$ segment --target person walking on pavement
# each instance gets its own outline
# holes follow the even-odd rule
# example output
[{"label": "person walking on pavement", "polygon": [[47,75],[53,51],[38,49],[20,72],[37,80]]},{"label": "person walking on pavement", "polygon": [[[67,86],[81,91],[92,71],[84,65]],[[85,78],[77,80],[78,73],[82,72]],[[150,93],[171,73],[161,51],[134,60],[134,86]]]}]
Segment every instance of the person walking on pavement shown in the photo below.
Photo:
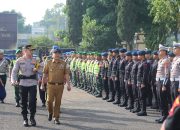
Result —
[{"label": "person walking on pavement", "polygon": [[[32,55],[33,50],[32,45],[27,45],[22,48],[23,56],[18,59],[15,64],[12,71],[11,77],[11,81],[12,85],[19,85],[20,89],[20,93],[22,102],[21,106],[22,110],[21,115],[22,113],[24,121],[23,123],[25,127],[29,127],[27,113],[28,115],[27,107],[28,105],[30,112],[30,121],[32,126],[36,126],[35,116],[36,110],[36,102],[37,84],[37,79],[36,75],[37,71],[37,68],[35,68],[36,64],[36,59],[33,58]],[[30,103],[27,105],[28,101]],[[19,77],[18,75],[19,73]]]},{"label": "person walking on pavement", "polygon": [[[48,120],[51,121],[53,116],[54,120],[55,125],[56,124],[60,124],[59,118],[60,116],[60,108],[62,96],[64,88],[64,84],[67,83],[67,90],[70,91],[71,89],[70,83],[69,80],[69,67],[66,63],[66,62],[60,59],[61,53],[60,48],[58,47],[53,47],[51,51],[53,59],[46,62],[44,67],[43,72],[42,84],[41,89],[44,90],[44,84],[47,83],[47,108],[49,113],[48,116]],[[54,105],[53,107],[53,103],[54,101]]]},{"label": "person walking on pavement", "polygon": [[[39,89],[41,88],[42,80],[43,71],[44,65],[45,62],[47,57],[45,55],[42,59],[42,61],[39,65],[38,74],[38,80],[39,94],[40,98],[42,102],[42,107],[45,107],[46,105],[46,91],[43,91],[44,90]],[[48,84],[44,84],[45,88],[45,90],[46,90],[46,85]]]},{"label": "person walking on pavement", "polygon": [[[4,88],[6,86],[7,76],[6,74],[9,68],[9,64],[10,64],[9,60],[4,57],[4,50],[0,49],[0,78],[2,81]],[[2,104],[3,102],[4,104],[4,99],[0,99]]]},{"label": "person walking on pavement", "polygon": [[[16,102],[16,107],[20,107],[20,99],[21,101],[20,93],[20,89],[18,84],[16,85],[14,85],[15,98]],[[16,52],[16,60],[21,57],[22,57],[22,50],[21,49],[17,49]],[[12,70],[14,66],[16,61],[15,62],[11,62],[10,69],[9,70],[9,74],[11,78],[11,76]],[[18,81],[19,83],[19,78]]]}]

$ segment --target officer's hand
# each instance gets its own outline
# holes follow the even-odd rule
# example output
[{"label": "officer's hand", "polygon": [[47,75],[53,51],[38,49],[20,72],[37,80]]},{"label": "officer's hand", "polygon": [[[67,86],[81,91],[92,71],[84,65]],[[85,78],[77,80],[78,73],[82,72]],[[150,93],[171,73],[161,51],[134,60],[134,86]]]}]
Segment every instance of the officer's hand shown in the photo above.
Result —
[{"label": "officer's hand", "polygon": [[141,84],[141,88],[144,88],[146,86],[143,84]]},{"label": "officer's hand", "polygon": [[129,86],[131,83],[131,81],[128,81]]},{"label": "officer's hand", "polygon": [[178,92],[180,93],[180,88],[178,88]]},{"label": "officer's hand", "polygon": [[166,91],[166,87],[164,85],[162,88],[162,91]]},{"label": "officer's hand", "polygon": [[40,89],[43,91],[45,91],[45,88],[43,84],[42,83]]},{"label": "officer's hand", "polygon": [[115,81],[119,80],[117,79],[119,78],[115,77]]},{"label": "officer's hand", "polygon": [[33,72],[37,72],[39,70],[37,68],[33,68]]},{"label": "officer's hand", "polygon": [[106,80],[106,77],[105,77],[102,79]]},{"label": "officer's hand", "polygon": [[67,90],[70,91],[71,91],[71,87],[69,86],[67,86]]}]

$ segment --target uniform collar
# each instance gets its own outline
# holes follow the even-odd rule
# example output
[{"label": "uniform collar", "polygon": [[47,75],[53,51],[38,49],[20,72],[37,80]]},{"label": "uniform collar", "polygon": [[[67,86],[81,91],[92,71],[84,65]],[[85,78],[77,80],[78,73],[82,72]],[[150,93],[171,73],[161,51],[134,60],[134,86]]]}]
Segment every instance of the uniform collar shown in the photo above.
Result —
[{"label": "uniform collar", "polygon": [[61,61],[59,60],[55,61],[53,58],[52,62],[55,63],[59,63]]}]

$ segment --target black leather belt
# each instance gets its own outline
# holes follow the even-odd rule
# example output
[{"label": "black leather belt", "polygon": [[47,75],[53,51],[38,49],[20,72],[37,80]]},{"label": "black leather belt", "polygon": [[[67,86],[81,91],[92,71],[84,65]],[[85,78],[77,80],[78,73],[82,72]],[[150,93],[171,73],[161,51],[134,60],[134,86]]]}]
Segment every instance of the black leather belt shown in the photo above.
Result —
[{"label": "black leather belt", "polygon": [[28,76],[20,75],[17,77],[20,79],[36,79],[36,74]]},{"label": "black leather belt", "polygon": [[48,82],[48,84],[53,85],[63,85],[65,83],[58,83]]}]

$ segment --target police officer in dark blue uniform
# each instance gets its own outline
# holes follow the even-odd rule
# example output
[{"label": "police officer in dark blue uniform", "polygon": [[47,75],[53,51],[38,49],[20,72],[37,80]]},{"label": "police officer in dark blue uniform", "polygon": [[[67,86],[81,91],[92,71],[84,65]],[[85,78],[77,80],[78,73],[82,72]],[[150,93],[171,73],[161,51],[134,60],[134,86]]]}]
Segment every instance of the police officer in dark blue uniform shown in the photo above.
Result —
[{"label": "police officer in dark blue uniform", "polygon": [[149,74],[150,68],[145,58],[145,51],[139,51],[138,56],[138,57],[140,61],[139,66],[138,64],[137,80],[137,84],[139,91],[139,95],[141,106],[141,111],[136,114],[139,116],[147,116],[146,109],[146,102],[147,92],[148,78],[150,77],[146,76]]},{"label": "police officer in dark blue uniform", "polygon": [[151,68],[151,84],[154,100],[156,102],[153,103],[151,108],[154,109],[158,109],[159,107],[157,96],[156,85],[156,77],[158,62],[159,58],[158,57],[158,53],[159,52],[155,51],[153,53],[153,60],[154,60],[152,65]]},{"label": "police officer in dark blue uniform", "polygon": [[113,104],[120,104],[120,93],[119,84],[118,73],[117,69],[118,71],[119,58],[120,60],[119,55],[119,49],[113,49],[113,55],[115,58],[114,62],[113,63],[111,76],[113,81],[113,84],[115,92],[115,102],[114,100]]},{"label": "police officer in dark blue uniform", "polygon": [[129,110],[133,109],[133,101],[134,103],[133,94],[132,88],[131,77],[131,72],[133,64],[132,56],[132,52],[131,51],[127,51],[126,54],[126,58],[127,64],[125,68],[125,75],[124,77],[126,92],[128,104],[126,108],[124,109]]},{"label": "police officer in dark blue uniform", "polygon": [[111,54],[113,53],[112,50],[114,49],[110,49],[108,50],[109,54],[108,57],[109,63],[107,76],[108,78],[109,93],[110,94],[109,97],[110,98],[106,101],[109,102],[113,102],[115,99],[115,92],[112,79],[111,76],[113,63],[115,59],[115,57]]},{"label": "police officer in dark blue uniform", "polygon": [[140,104],[138,94],[137,78],[138,66],[140,62],[139,63],[138,56],[138,52],[137,51],[133,51],[132,54],[133,58],[133,62],[134,62],[132,67],[131,74],[131,81],[133,93],[134,102],[134,106],[132,107],[134,107],[132,111],[134,113],[141,111],[140,110]]},{"label": "police officer in dark blue uniform", "polygon": [[105,100],[109,99],[109,92],[108,83],[108,79],[107,75],[109,63],[107,59],[108,53],[106,52],[104,52],[101,54],[102,58],[102,67],[100,67],[100,75],[102,79],[102,83],[105,94],[105,97],[103,97],[103,100]]},{"label": "police officer in dark blue uniform", "polygon": [[125,69],[126,64],[125,53],[128,51],[124,48],[122,48],[119,50],[120,54],[120,60],[118,69],[119,73],[119,79],[120,85],[121,99],[122,103],[121,101],[120,107],[124,107],[127,106],[127,96],[125,90],[125,85],[124,81]]}]

